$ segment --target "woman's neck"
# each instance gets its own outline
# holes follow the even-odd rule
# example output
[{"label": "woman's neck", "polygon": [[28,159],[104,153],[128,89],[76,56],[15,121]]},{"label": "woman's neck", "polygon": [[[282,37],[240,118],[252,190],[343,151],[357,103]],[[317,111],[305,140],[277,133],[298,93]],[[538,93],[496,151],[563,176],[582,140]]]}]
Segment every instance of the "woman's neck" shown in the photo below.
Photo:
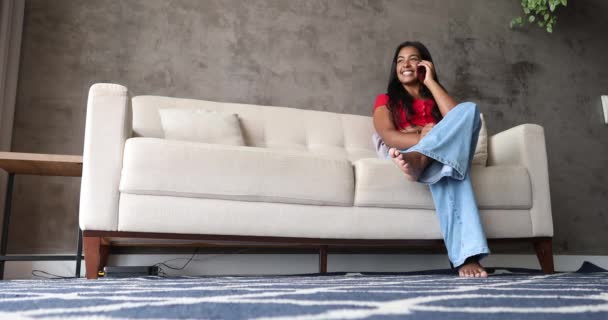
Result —
[{"label": "woman's neck", "polygon": [[415,99],[419,99],[421,98],[420,93],[420,87],[421,87],[420,83],[416,82],[417,83],[409,84],[403,84],[403,86],[410,95]]}]

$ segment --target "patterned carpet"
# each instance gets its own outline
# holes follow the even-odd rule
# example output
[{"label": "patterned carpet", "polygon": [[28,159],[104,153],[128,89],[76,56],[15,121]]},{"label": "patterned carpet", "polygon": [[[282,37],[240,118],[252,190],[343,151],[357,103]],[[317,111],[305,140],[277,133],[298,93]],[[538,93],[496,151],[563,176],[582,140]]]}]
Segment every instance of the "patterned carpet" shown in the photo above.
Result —
[{"label": "patterned carpet", "polygon": [[0,319],[203,319],[478,319],[608,319],[608,272],[587,262],[578,272],[545,275],[524,270],[498,270],[487,279],[461,279],[444,271],[404,274],[358,273],[286,276],[208,277],[177,277],[109,278],[92,281],[81,279],[47,280],[17,280],[0,282]]}]

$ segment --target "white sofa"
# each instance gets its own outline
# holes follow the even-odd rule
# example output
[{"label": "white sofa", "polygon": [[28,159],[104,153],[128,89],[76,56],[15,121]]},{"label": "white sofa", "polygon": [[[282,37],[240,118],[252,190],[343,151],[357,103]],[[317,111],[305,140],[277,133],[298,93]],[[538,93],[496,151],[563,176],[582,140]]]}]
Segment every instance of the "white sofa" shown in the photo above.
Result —
[{"label": "white sofa", "polygon": [[[326,271],[327,250],[334,246],[408,246],[414,244],[440,245],[442,238],[428,187],[405,179],[391,161],[378,159],[371,141],[373,126],[371,117],[278,107],[228,103],[155,96],[139,96],[129,99],[126,87],[115,84],[95,84],[90,89],[88,99],[79,221],[83,233],[87,278],[97,278],[97,272],[105,265],[110,246],[120,239],[146,238],[176,240],[251,243],[299,244],[319,248],[320,272]],[[490,241],[530,241],[534,243],[543,271],[553,272],[551,241],[553,232],[546,153],[543,127],[525,123],[488,138],[488,166],[472,166],[471,174],[485,230]],[[184,108],[228,111],[238,114],[246,146],[211,144],[165,139],[158,112],[160,108]]]}]

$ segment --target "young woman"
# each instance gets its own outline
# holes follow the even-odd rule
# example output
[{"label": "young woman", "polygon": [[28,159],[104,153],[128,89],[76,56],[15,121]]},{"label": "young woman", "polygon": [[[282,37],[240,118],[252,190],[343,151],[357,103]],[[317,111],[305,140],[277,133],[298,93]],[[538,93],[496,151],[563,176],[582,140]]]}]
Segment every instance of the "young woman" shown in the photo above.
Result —
[{"label": "young woman", "polygon": [[376,140],[389,146],[386,157],[390,157],[403,172],[408,179],[429,185],[439,220],[442,233],[450,261],[458,268],[460,277],[487,277],[487,273],[478,261],[490,253],[481,223],[469,174],[470,165],[477,141],[480,125],[479,110],[475,104],[468,102],[457,104],[448,94],[438,81],[432,58],[427,48],[419,42],[404,42],[397,47],[393,58],[387,92],[377,96],[373,111],[374,126],[379,136]]}]

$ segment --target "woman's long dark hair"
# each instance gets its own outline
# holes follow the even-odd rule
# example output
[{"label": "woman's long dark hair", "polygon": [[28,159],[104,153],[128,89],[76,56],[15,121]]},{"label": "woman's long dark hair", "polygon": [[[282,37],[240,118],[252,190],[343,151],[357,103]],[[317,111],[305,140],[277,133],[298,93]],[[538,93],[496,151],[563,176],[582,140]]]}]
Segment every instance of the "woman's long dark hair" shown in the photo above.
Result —
[{"label": "woman's long dark hair", "polygon": [[[420,52],[422,60],[433,62],[430,52],[422,43],[414,41],[407,41],[400,44],[395,51],[392,62],[389,81],[387,89],[387,93],[389,97],[389,102],[387,106],[391,114],[393,122],[397,129],[400,122],[401,109],[405,109],[405,113],[407,121],[410,122],[411,117],[414,113],[413,106],[412,106],[414,99],[404,87],[398,78],[396,69],[398,56],[401,49],[405,47],[414,47]],[[432,116],[437,122],[441,120],[442,116],[435,100],[430,91],[426,86],[422,85],[420,94],[423,98],[432,99],[435,104],[432,110]],[[434,79],[439,83],[435,67],[435,72]]]}]

